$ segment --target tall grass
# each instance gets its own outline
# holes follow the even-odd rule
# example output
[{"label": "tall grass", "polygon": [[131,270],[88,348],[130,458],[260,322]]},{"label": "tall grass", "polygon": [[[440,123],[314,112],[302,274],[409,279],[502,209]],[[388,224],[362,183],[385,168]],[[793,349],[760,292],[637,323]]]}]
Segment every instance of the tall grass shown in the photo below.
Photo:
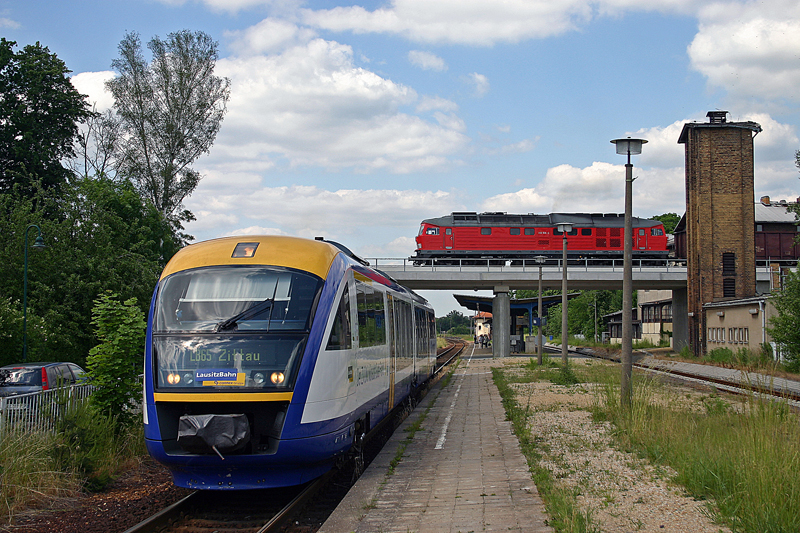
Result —
[{"label": "tall grass", "polygon": [[619,439],[655,462],[667,464],[678,473],[675,481],[682,485],[696,498],[715,500],[717,519],[728,524],[736,532],[800,532],[800,423],[785,403],[752,399],[736,406],[713,397],[705,400],[700,408],[691,408],[677,396],[665,397],[663,392],[653,381],[635,380],[634,385],[633,404],[630,412],[623,412],[620,406],[618,386],[611,384],[603,387],[596,415],[610,419],[619,429]]},{"label": "tall grass", "polygon": [[39,507],[54,499],[75,494],[80,490],[100,491],[112,480],[114,476],[145,452],[142,425],[138,424],[125,429],[114,423],[113,417],[99,413],[86,402],[79,402],[68,407],[57,422],[55,433],[7,430],[0,437],[0,523],[8,523],[12,517],[23,509]]}]

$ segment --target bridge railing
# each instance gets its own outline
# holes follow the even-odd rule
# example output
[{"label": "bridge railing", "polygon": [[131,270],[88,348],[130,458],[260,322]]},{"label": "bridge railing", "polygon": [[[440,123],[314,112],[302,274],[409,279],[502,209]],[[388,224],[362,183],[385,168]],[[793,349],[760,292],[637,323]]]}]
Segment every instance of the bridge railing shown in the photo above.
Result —
[{"label": "bridge railing", "polygon": [[[532,259],[460,259],[456,258],[438,259],[429,259],[376,257],[366,259],[374,268],[398,271],[465,271],[474,272],[478,271],[495,272],[537,272],[540,264]],[[622,259],[572,258],[567,260],[567,270],[572,270],[622,272],[624,267]],[[655,269],[668,272],[686,272],[686,259],[633,259],[633,270],[645,271]],[[549,258],[541,266],[547,270],[562,270],[563,259]]]}]

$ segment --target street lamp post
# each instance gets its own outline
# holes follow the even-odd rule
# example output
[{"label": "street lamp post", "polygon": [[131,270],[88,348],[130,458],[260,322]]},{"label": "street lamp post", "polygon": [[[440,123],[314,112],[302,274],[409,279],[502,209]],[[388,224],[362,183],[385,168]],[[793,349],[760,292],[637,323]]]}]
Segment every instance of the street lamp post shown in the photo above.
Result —
[{"label": "street lamp post", "polygon": [[543,311],[542,300],[542,266],[546,259],[546,256],[537,256],[533,258],[539,267],[538,301],[538,317],[539,319],[537,343],[538,347],[538,363],[541,367],[543,363],[543,342],[542,329],[543,331],[542,316]]},{"label": "street lamp post", "polygon": [[40,250],[46,247],[43,240],[41,230],[37,224],[31,224],[26,228],[24,242],[24,276],[23,299],[23,355],[22,353],[23,362],[27,362],[27,280],[28,258],[28,231],[32,228],[37,228],[38,234],[33,245],[33,249]]},{"label": "street lamp post", "polygon": [[567,237],[568,233],[572,231],[572,223],[560,223],[557,225],[558,231],[562,233],[563,248],[562,259],[562,326],[561,331],[562,343],[562,363],[565,367],[568,363],[568,307],[567,284],[567,248],[568,242]]},{"label": "street lamp post", "polygon": [[632,402],[631,391],[632,369],[632,341],[633,335],[632,312],[632,243],[633,239],[632,218],[632,202],[633,166],[631,162],[631,155],[641,154],[642,146],[648,140],[627,138],[610,141],[616,145],[616,154],[627,155],[625,190],[624,248],[623,282],[622,321],[622,343],[621,358],[622,364],[621,387],[621,404],[623,408],[629,408]]}]

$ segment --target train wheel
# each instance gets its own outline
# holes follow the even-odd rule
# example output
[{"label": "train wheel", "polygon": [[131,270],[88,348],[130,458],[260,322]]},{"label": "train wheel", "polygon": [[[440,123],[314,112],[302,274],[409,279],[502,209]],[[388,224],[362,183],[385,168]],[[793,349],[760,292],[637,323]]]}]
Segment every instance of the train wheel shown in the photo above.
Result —
[{"label": "train wheel", "polygon": [[353,471],[351,479],[351,483],[355,483],[357,480],[363,473],[365,469],[364,448],[365,434],[363,421],[358,421],[355,426],[355,433],[351,450],[351,454],[353,461]]}]

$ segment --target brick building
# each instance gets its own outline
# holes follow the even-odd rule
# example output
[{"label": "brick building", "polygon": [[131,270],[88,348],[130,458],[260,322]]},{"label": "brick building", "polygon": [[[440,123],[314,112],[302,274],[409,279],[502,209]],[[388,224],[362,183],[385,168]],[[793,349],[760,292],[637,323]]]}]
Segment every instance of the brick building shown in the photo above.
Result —
[{"label": "brick building", "polygon": [[696,357],[702,354],[707,329],[703,304],[751,297],[756,295],[754,221],[753,136],[762,130],[756,122],[728,122],[726,111],[712,111],[707,114],[709,123],[685,123],[678,142],[685,145],[687,268],[687,334],[689,345]]}]

